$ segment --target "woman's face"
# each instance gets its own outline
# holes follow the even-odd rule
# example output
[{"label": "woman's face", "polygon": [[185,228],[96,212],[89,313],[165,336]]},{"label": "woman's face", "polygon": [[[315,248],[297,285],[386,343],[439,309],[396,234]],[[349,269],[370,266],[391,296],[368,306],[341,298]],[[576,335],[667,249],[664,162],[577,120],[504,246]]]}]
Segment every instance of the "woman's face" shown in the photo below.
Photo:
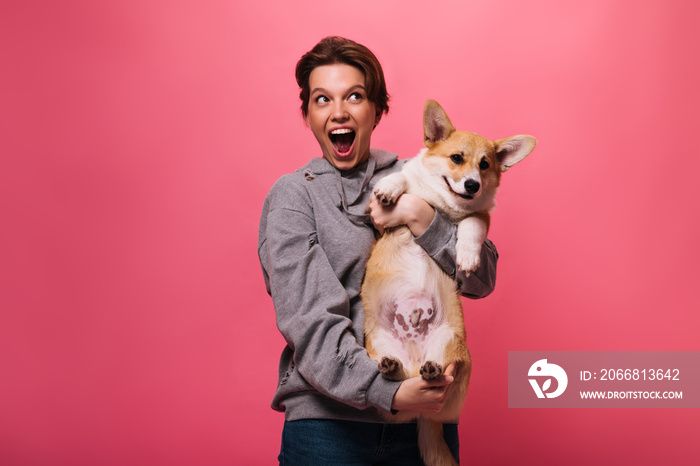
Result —
[{"label": "woman's face", "polygon": [[352,168],[368,159],[372,131],[381,118],[377,114],[375,104],[367,99],[364,73],[351,65],[343,64],[334,64],[315,67],[309,76],[310,96],[308,108],[307,122],[322,149],[323,157],[339,170],[346,170]]}]

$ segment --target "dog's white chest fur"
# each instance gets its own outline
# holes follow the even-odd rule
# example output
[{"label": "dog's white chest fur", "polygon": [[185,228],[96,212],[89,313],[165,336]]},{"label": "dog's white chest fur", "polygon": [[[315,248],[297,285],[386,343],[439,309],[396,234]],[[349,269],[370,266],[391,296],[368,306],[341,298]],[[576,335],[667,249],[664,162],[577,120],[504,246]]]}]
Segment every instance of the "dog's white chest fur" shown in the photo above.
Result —
[{"label": "dog's white chest fur", "polygon": [[441,174],[428,171],[422,162],[426,151],[425,148],[414,158],[406,162],[401,172],[390,175],[380,181],[375,188],[375,194],[380,201],[385,204],[393,204],[402,193],[408,193],[417,195],[434,207],[453,222],[458,223],[457,242],[456,246],[457,264],[461,269],[467,272],[474,271],[479,266],[481,245],[486,238],[488,227],[481,219],[469,217],[473,212],[489,211],[495,207],[495,199],[496,187],[492,188],[489,193],[469,202],[461,201],[450,191]]}]

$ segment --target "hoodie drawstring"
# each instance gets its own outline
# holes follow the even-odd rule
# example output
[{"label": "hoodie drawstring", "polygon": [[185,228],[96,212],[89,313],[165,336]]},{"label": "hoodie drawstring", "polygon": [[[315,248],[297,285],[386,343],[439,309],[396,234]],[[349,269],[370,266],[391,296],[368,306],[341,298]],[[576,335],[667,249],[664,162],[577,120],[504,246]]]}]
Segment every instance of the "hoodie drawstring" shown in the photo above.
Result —
[{"label": "hoodie drawstring", "polygon": [[363,193],[374,173],[376,165],[376,159],[370,156],[368,160],[368,164],[366,169],[364,178],[360,189],[354,199],[348,203],[342,183],[342,179],[339,170],[335,169],[335,173],[337,188],[341,196],[343,209],[348,218],[358,223],[372,224],[371,218],[369,214],[357,215],[359,214],[354,214],[348,211],[348,205],[352,206],[361,198]]}]

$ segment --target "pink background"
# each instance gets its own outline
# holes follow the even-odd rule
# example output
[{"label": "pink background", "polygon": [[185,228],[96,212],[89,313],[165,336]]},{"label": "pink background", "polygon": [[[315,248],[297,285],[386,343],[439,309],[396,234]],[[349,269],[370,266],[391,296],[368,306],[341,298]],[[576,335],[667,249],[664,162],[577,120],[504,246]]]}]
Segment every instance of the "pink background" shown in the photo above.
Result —
[{"label": "pink background", "polygon": [[695,1],[405,1],[185,2],[141,1],[2,2],[0,9],[0,198],[3,222],[0,245],[0,461],[4,464],[171,464],[274,464],[284,416],[269,409],[282,344],[256,256],[257,226],[264,195],[277,178],[320,154],[315,141],[300,119],[293,67],[302,54],[327,34],[345,35],[371,47],[384,65],[393,106],[374,134],[373,145],[412,157],[422,144],[421,113],[425,99],[438,99],[457,126],[494,138],[520,133],[534,134],[540,142],[532,156],[505,174],[491,233],[501,255],[496,292],[484,300],[466,303],[465,315],[475,370],[461,425],[462,459],[476,465],[698,464],[698,409],[520,410],[507,408],[507,350],[700,350],[698,142],[700,8]]}]

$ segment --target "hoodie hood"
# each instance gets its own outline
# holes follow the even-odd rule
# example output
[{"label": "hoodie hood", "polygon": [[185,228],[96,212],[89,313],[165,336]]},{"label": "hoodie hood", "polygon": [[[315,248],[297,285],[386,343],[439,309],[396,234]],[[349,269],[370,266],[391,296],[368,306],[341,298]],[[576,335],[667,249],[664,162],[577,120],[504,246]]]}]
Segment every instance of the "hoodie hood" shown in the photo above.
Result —
[{"label": "hoodie hood", "polygon": [[307,180],[313,179],[317,176],[328,192],[330,197],[337,200],[338,207],[343,210],[350,219],[355,222],[371,224],[371,219],[365,212],[365,208],[370,199],[375,179],[375,174],[385,168],[394,164],[398,159],[398,155],[379,149],[370,149],[370,154],[368,160],[348,170],[339,170],[324,158],[315,158],[297,171],[303,173]]},{"label": "hoodie hood", "polygon": [[[303,167],[298,170],[299,171],[304,172],[308,170],[315,174],[323,174],[339,172],[343,177],[356,172],[359,170],[363,172],[365,168],[368,164],[369,160],[349,170],[338,170],[329,162],[325,158],[319,157],[311,160]],[[398,159],[398,155],[379,149],[370,149],[370,158],[374,158],[376,164],[375,171],[386,167],[392,164]]]}]

